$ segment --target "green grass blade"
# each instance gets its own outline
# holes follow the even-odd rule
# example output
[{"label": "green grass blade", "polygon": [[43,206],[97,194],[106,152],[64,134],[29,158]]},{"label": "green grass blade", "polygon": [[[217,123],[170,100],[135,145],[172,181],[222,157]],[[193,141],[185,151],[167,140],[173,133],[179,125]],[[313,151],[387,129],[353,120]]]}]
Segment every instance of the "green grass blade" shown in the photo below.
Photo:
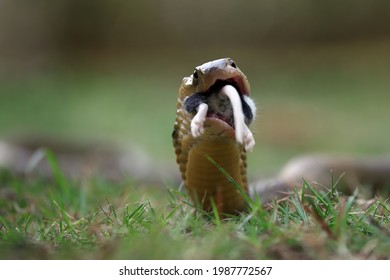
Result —
[{"label": "green grass blade", "polygon": [[303,181],[305,186],[309,189],[320,202],[324,205],[328,205],[327,201],[323,198],[321,194],[315,190],[303,177],[302,179]]},{"label": "green grass blade", "polygon": [[46,158],[54,177],[55,181],[60,188],[63,195],[68,198],[71,197],[68,182],[62,172],[58,162],[54,153],[50,150],[46,149],[45,154],[46,154]]},{"label": "green grass blade", "polygon": [[76,232],[76,231],[71,222],[69,216],[68,212],[67,214],[62,203],[60,202],[54,201],[53,203],[55,204],[60,211],[63,221],[64,221],[68,228],[69,229],[74,232]]},{"label": "green grass blade", "polygon": [[217,227],[217,228],[221,226],[221,221],[220,214],[218,208],[214,199],[210,199],[211,204],[214,217],[215,223]]}]

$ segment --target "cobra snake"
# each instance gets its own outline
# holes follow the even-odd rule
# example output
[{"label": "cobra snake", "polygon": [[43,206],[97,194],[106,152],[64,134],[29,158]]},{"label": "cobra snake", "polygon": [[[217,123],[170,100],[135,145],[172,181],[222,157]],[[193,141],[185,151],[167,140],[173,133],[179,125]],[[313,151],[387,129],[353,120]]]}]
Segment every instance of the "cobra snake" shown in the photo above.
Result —
[{"label": "cobra snake", "polygon": [[248,193],[247,166],[247,159],[246,152],[252,150],[255,143],[252,133],[247,126],[255,119],[256,107],[250,96],[250,86],[246,76],[231,58],[224,58],[205,63],[196,67],[192,75],[184,78],[180,87],[177,105],[177,115],[172,136],[176,155],[176,160],[179,166],[182,179],[191,199],[196,203],[200,203],[203,210],[211,211],[214,204],[220,214],[236,214],[245,210],[247,206],[243,193]]},{"label": "cobra snake", "polygon": [[263,203],[276,198],[282,198],[294,188],[302,186],[302,178],[314,183],[315,187],[331,186],[333,178],[338,181],[338,190],[345,194],[352,194],[358,186],[364,193],[371,192],[370,196],[380,192],[390,193],[390,155],[358,158],[344,156],[310,155],[297,158],[288,163],[274,179],[256,181],[248,188],[246,152],[252,150],[255,143],[253,136],[248,127],[254,119],[256,114],[256,107],[250,96],[250,88],[249,83],[245,75],[231,58],[224,58],[205,63],[196,67],[192,75],[184,78],[180,87],[177,105],[177,114],[172,136],[176,155],[176,160],[179,166],[182,179],[191,199],[196,203],[200,204],[204,211],[212,211],[214,204],[220,214],[236,214],[246,210],[247,206],[245,195],[258,196]]}]

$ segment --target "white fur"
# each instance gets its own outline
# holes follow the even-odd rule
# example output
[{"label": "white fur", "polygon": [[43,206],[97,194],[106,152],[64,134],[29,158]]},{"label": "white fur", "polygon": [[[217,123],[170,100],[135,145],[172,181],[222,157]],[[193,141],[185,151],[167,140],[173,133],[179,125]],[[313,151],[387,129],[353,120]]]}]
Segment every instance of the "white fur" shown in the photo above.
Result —
[{"label": "white fur", "polygon": [[[234,87],[230,85],[226,85],[221,89],[221,93],[224,93],[229,98],[233,108],[233,112],[235,127],[235,131],[236,139],[238,143],[244,144],[246,150],[251,151],[255,145],[255,141],[252,133],[247,126],[244,121],[244,115],[241,100],[238,92]],[[249,103],[247,104],[251,107],[255,105],[251,99],[250,105]]]},{"label": "white fur", "polygon": [[256,110],[257,112],[256,106],[253,100],[248,96],[244,95],[243,97],[244,101],[248,104],[252,112],[253,117],[252,122],[255,120],[256,116]]},{"label": "white fur", "polygon": [[208,109],[208,105],[205,103],[201,103],[198,108],[198,112],[196,114],[193,118],[191,122],[191,132],[194,137],[198,137],[203,134],[204,130],[204,128],[203,126],[206,119]]}]

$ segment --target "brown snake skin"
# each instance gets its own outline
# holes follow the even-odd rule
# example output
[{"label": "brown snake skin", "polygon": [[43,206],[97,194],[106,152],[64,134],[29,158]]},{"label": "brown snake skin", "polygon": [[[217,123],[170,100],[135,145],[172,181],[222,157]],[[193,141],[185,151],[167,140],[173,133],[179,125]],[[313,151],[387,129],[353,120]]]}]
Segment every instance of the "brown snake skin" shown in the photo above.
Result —
[{"label": "brown snake skin", "polygon": [[204,211],[212,211],[212,200],[215,204],[219,213],[230,214],[236,214],[245,210],[247,206],[243,196],[227,177],[218,167],[222,167],[247,194],[248,191],[246,153],[244,146],[236,141],[234,128],[219,118],[208,116],[204,123],[204,133],[198,137],[194,137],[191,133],[191,122],[195,114],[187,112],[184,107],[184,100],[195,93],[201,93],[212,94],[210,89],[218,80],[233,85],[241,95],[249,96],[250,88],[246,77],[230,58],[225,58],[206,63],[195,68],[194,74],[184,78],[180,87],[177,105],[177,114],[172,136],[176,157],[184,184],[192,200],[200,205]]}]

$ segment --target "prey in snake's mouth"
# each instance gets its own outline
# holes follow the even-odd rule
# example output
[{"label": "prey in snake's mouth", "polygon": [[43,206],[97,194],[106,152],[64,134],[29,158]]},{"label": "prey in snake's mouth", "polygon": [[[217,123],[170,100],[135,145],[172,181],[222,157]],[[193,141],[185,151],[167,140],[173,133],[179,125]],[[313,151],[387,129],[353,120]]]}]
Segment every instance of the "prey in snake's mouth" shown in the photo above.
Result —
[{"label": "prey in snake's mouth", "polygon": [[235,77],[224,80],[216,80],[214,84],[205,91],[196,93],[186,98],[184,102],[184,108],[189,113],[194,114],[191,123],[191,132],[194,137],[199,137],[204,133],[204,129],[203,125],[206,119],[216,119],[223,122],[233,129],[234,129],[237,142],[245,145],[246,150],[251,150],[254,145],[254,139],[252,134],[247,125],[248,125],[254,120],[256,109],[255,104],[247,94],[239,77]]}]

